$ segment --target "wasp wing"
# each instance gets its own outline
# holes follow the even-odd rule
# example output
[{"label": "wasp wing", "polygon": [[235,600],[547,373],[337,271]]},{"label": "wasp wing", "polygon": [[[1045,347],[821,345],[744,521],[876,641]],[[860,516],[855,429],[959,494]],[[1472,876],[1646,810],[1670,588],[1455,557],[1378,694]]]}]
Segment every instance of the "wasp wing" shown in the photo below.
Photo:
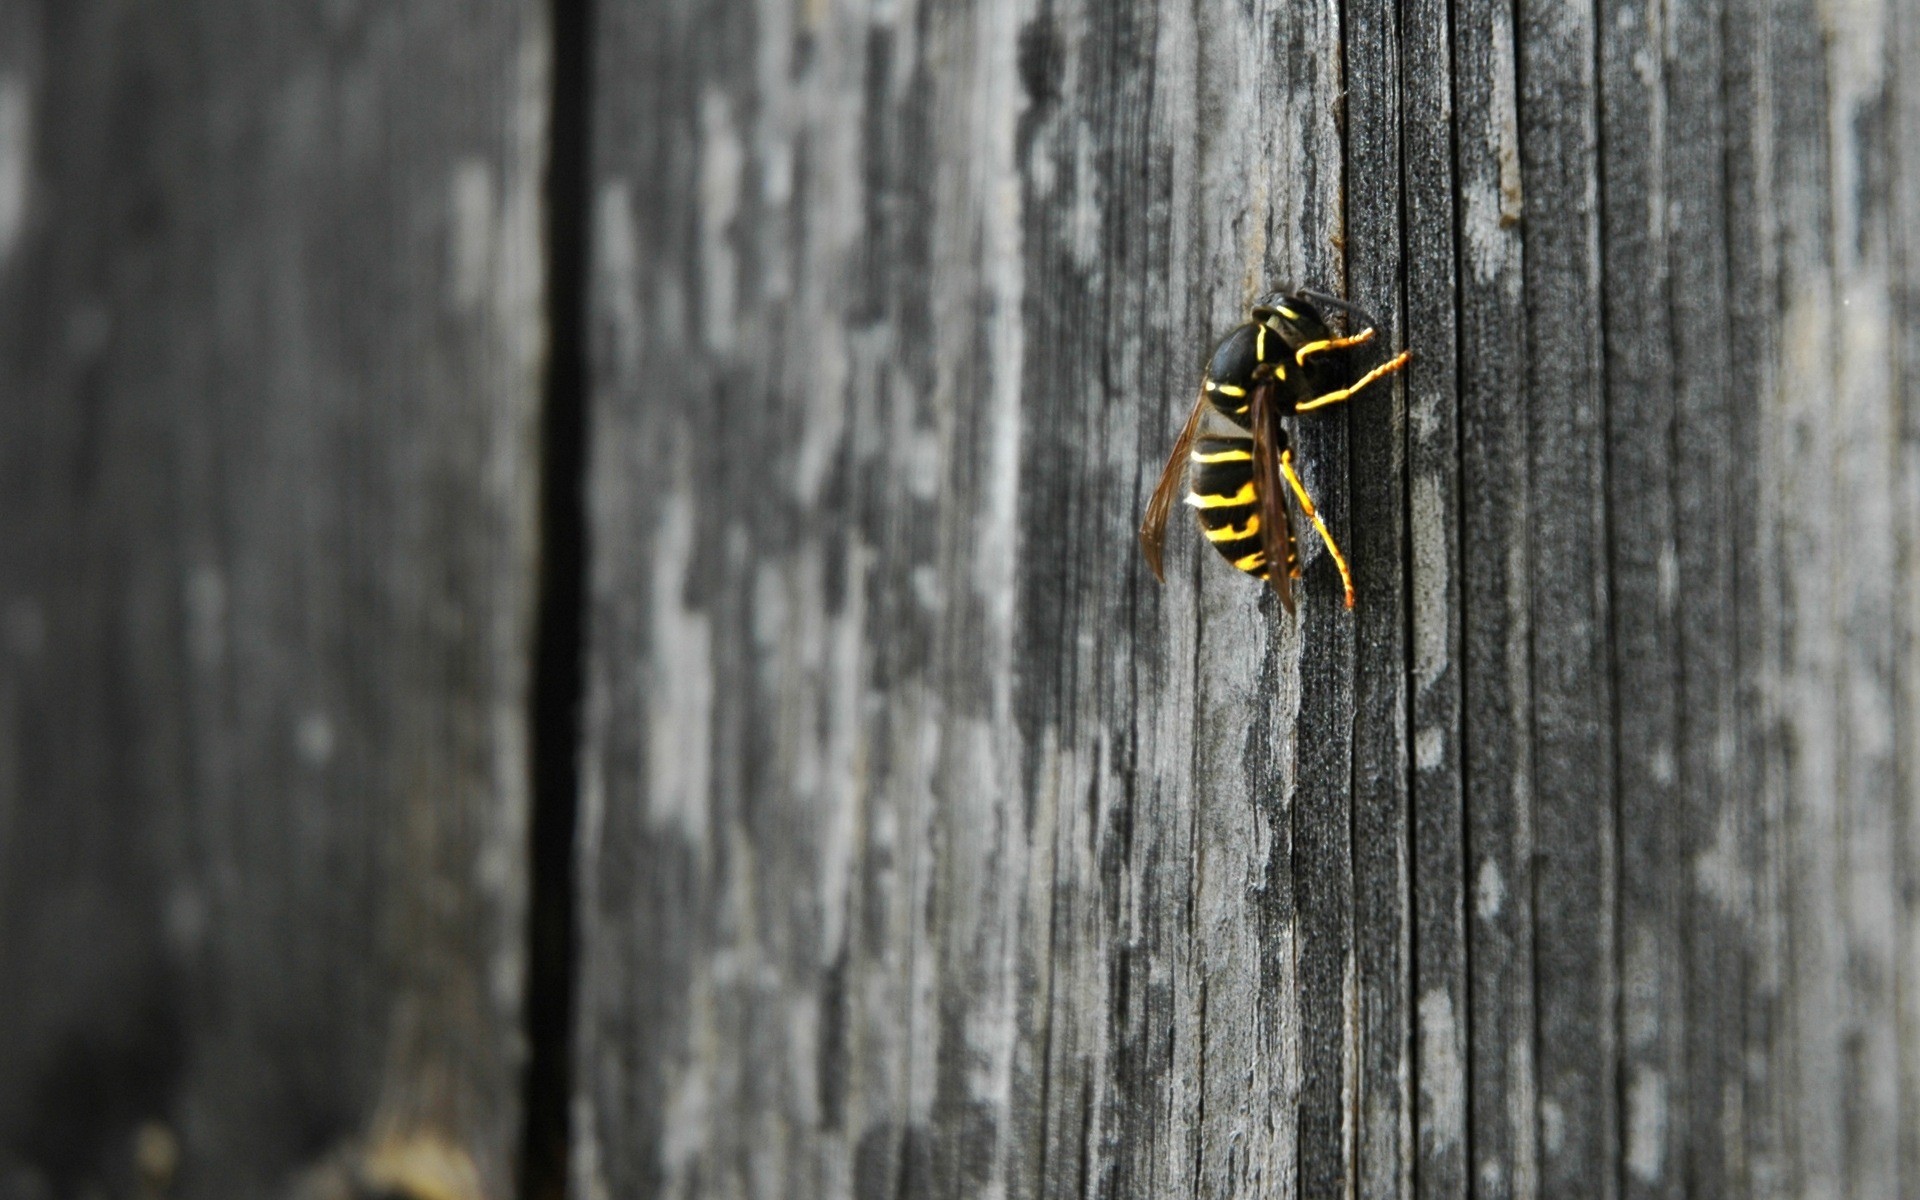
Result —
[{"label": "wasp wing", "polygon": [[1280,427],[1274,399],[1277,385],[1269,381],[1253,388],[1250,398],[1250,423],[1252,427],[1254,483],[1267,580],[1289,613],[1296,611],[1292,591],[1292,571],[1295,541],[1286,502],[1286,487],[1280,469],[1280,456],[1285,447],[1285,433]]},{"label": "wasp wing", "polygon": [[1168,517],[1184,477],[1193,440],[1206,401],[1202,396],[1197,399],[1165,465],[1159,481],[1150,499],[1138,534],[1141,550],[1157,580],[1164,583],[1163,564],[1163,547]]}]

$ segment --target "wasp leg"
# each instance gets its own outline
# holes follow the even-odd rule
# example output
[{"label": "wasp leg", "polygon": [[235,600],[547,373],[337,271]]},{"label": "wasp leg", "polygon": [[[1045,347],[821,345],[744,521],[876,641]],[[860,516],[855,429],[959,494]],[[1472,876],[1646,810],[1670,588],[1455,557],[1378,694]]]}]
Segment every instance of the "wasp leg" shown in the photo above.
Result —
[{"label": "wasp leg", "polygon": [[1370,384],[1383,376],[1397,372],[1404,367],[1411,357],[1411,352],[1403,350],[1400,354],[1370,371],[1358,381],[1348,387],[1333,391],[1296,405],[1294,412],[1304,412],[1323,407],[1349,399]]},{"label": "wasp leg", "polygon": [[1325,339],[1306,344],[1296,350],[1296,364],[1303,365],[1308,355],[1332,349],[1342,349],[1365,344],[1371,341],[1376,335],[1376,329],[1368,328],[1350,337]]},{"label": "wasp leg", "polygon": [[1348,564],[1333,537],[1317,511],[1292,465],[1290,448],[1282,452],[1280,466],[1303,511],[1318,532],[1340,572],[1344,586],[1346,608],[1353,609],[1355,602],[1355,593]]}]

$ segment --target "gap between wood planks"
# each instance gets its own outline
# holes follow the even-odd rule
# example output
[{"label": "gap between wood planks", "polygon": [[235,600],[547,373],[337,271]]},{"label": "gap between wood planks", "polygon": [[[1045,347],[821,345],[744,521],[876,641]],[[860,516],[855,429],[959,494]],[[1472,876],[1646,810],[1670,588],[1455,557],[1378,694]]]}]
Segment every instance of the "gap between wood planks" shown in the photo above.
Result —
[{"label": "gap between wood planks", "polygon": [[524,1200],[560,1200],[567,1195],[567,1157],[570,1140],[571,1044],[577,943],[573,846],[576,824],[579,724],[583,682],[585,575],[586,359],[585,326],[592,0],[550,0],[552,39],[549,156],[544,183],[548,345],[540,429],[539,546],[531,724],[530,884],[525,1025],[528,1058],[523,1081],[522,1131],[516,1192]]}]

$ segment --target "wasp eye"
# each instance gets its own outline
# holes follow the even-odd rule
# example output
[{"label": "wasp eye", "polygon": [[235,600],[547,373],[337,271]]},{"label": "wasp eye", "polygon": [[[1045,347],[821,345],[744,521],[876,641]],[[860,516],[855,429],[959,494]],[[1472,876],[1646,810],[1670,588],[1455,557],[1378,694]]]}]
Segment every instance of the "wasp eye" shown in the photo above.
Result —
[{"label": "wasp eye", "polygon": [[1252,309],[1255,319],[1264,319],[1263,313],[1271,313],[1289,298],[1287,292],[1283,290],[1276,290],[1267,293],[1254,302]]}]

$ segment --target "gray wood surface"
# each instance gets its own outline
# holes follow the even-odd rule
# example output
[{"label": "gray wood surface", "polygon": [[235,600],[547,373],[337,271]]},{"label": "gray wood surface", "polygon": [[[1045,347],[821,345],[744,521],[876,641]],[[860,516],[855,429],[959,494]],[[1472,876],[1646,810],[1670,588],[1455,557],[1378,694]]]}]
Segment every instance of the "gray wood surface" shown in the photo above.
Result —
[{"label": "gray wood surface", "polygon": [[[1898,0],[1368,0],[1204,6],[1047,0],[285,6],[0,0],[0,1200],[87,1196],[505,1197],[556,1183],[517,1156],[566,1137],[574,1197],[1901,1197],[1920,1176],[1920,71],[1920,14]],[[1177,512],[1162,587],[1139,560],[1133,533],[1213,344],[1258,293],[1291,283],[1349,295],[1414,362],[1386,387],[1296,424],[1300,469],[1356,570],[1357,609],[1311,539],[1298,616],[1221,562]],[[565,506],[585,495],[585,555]]]},{"label": "gray wood surface", "polygon": [[180,4],[0,0],[0,1049],[0,1196],[507,1196],[519,1133],[528,688],[542,327],[541,188],[546,130],[548,36],[542,6]]},{"label": "gray wood surface", "polygon": [[[1916,21],[1898,4],[1378,4],[1195,9],[982,2],[695,11],[610,5],[597,47],[595,183],[593,569],[576,1182],[593,1195],[1895,1195],[1920,1180],[1913,970],[1916,436],[1906,391],[1919,186],[1910,142]],[[1356,564],[1361,607],[1341,611],[1330,566],[1314,553],[1296,622],[1175,526],[1165,589],[1137,561],[1129,533],[1192,394],[1201,355],[1260,289],[1287,281],[1345,289],[1417,355],[1397,386],[1298,430],[1306,476]]]}]

